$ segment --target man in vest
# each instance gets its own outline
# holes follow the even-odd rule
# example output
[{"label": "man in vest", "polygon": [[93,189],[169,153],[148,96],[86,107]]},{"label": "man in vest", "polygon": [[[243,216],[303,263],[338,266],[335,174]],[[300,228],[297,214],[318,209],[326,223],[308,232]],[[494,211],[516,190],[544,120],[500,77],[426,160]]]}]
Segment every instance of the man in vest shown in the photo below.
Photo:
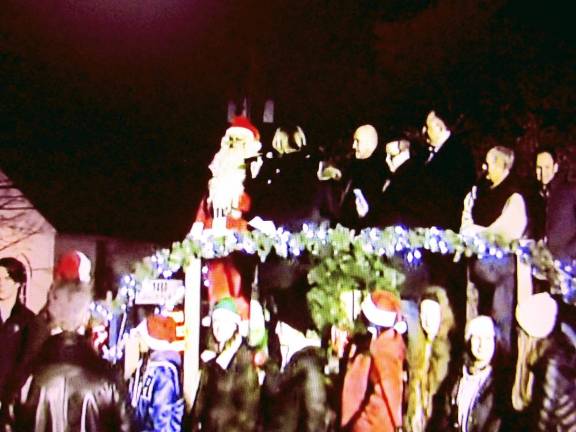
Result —
[{"label": "man in vest", "polygon": [[[517,240],[524,235],[528,222],[526,207],[521,188],[511,173],[514,162],[514,151],[506,147],[496,145],[487,152],[485,165],[487,181],[481,185],[473,187],[465,199],[460,234],[473,236],[487,234],[496,235],[507,241]],[[501,330],[501,343],[504,350],[510,353],[511,345],[515,289],[515,258],[496,253],[472,262],[470,274],[479,291],[478,313],[490,315]]]}]

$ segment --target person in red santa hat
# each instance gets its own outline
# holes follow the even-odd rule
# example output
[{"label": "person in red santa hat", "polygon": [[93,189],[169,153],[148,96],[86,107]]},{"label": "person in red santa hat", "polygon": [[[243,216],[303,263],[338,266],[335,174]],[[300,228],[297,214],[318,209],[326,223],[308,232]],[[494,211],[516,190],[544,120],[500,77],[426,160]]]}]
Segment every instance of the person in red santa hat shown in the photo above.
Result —
[{"label": "person in red santa hat", "polygon": [[[249,211],[251,206],[251,199],[244,189],[244,181],[247,175],[246,160],[256,158],[261,147],[259,130],[245,117],[239,116],[234,118],[221,141],[221,147],[214,157],[209,167],[212,173],[212,177],[208,184],[208,193],[201,201],[191,232],[192,237],[204,229],[210,229],[217,232],[228,230],[245,231],[249,228],[243,215]],[[248,295],[242,292],[244,263],[237,263],[242,259],[236,256],[231,256],[225,258],[209,260],[208,265],[208,294],[209,300],[212,305],[224,298],[231,297],[235,299],[241,315],[243,319],[247,319],[249,310]],[[250,175],[255,176],[258,168],[258,164],[250,166]]]},{"label": "person in red santa hat", "polygon": [[403,364],[405,356],[405,346],[402,335],[407,329],[406,322],[402,319],[400,299],[394,294],[386,291],[375,291],[366,297],[361,307],[362,314],[367,323],[367,338],[362,342],[358,340],[353,341],[350,348],[348,365],[344,380],[342,395],[341,426],[353,432],[384,432],[395,431],[402,426]]},{"label": "person in red santa hat", "polygon": [[[50,318],[48,312],[48,304],[34,316],[27,329],[26,348],[23,352],[18,367],[4,386],[4,393],[7,398],[11,397],[13,392],[20,388],[25,381],[36,358],[40,352],[43,345],[50,336],[52,320]],[[91,263],[88,257],[82,252],[75,250],[71,250],[61,255],[54,269],[53,275],[54,279],[48,295],[48,302],[51,296],[60,286],[72,284],[83,285],[91,283]]]},{"label": "person in red santa hat", "polygon": [[149,316],[136,327],[135,332],[140,339],[141,348],[150,352],[139,371],[134,374],[131,391],[134,423],[138,431],[178,432],[181,430],[184,408],[184,404],[181,379],[182,359],[180,352],[184,349],[183,341],[177,338],[177,323],[170,316],[156,315]]}]

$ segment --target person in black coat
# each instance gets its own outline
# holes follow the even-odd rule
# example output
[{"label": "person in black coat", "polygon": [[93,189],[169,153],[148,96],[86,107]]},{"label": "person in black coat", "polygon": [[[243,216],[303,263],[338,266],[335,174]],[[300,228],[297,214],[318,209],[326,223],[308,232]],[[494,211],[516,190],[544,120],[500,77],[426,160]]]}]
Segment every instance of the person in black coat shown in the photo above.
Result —
[{"label": "person in black coat", "polygon": [[569,263],[576,258],[576,185],[568,181],[559,172],[558,156],[552,147],[542,147],[537,150],[536,159],[536,174],[540,187],[538,196],[540,200],[541,212],[536,231],[536,239],[544,238],[550,250],[556,258]]},{"label": "person in black coat", "polygon": [[474,183],[476,178],[474,159],[470,150],[451,129],[450,113],[435,109],[428,113],[424,129],[430,153],[424,162],[424,166],[419,182],[421,186],[420,192],[421,220],[427,226],[434,226],[444,229],[458,230],[463,207],[464,198]]},{"label": "person in black coat", "polygon": [[279,127],[274,136],[272,145],[274,150],[263,156],[263,164],[255,178],[250,180],[247,185],[248,192],[252,199],[252,205],[251,216],[258,216],[265,220],[272,221],[277,228],[281,226],[290,231],[300,231],[304,223],[311,223],[316,224],[321,222],[319,206],[320,182],[317,177],[318,163],[318,158],[307,144],[306,135],[300,126]]},{"label": "person in black coat", "polygon": [[[576,331],[569,321],[561,318],[558,303],[547,293],[540,293],[530,296],[516,307],[516,317],[519,325],[528,342],[526,346],[531,348],[525,356],[526,367],[522,367],[520,361],[517,372],[517,382],[522,389],[517,394],[524,396],[524,400],[528,399],[529,405],[525,413],[525,424],[523,430],[532,431],[576,431]],[[520,379],[527,374],[533,375],[531,379]],[[570,319],[574,314],[573,305],[569,311]]]},{"label": "person in black coat", "polygon": [[51,336],[44,344],[40,353],[36,358],[32,371],[25,383],[17,394],[13,403],[13,418],[11,422],[13,430],[44,432],[59,430],[113,431],[126,432],[130,431],[130,421],[124,401],[124,397],[119,390],[113,370],[107,362],[99,357],[92,345],[86,327],[90,317],[89,307],[92,300],[91,286],[82,282],[66,282],[50,290],[47,309],[51,325]]},{"label": "person in black coat", "polygon": [[354,152],[354,158],[351,162],[341,181],[343,185],[343,190],[339,199],[340,207],[336,221],[349,228],[361,229],[366,227],[377,220],[378,211],[378,203],[386,177],[389,173],[385,160],[385,155],[378,143],[378,135],[376,130],[372,125],[366,124],[357,128],[354,134],[352,148]]},{"label": "person in black coat", "polygon": [[0,400],[5,400],[8,396],[9,382],[17,367],[26,355],[31,325],[34,320],[35,314],[20,301],[20,293],[26,288],[27,277],[24,265],[17,259],[10,257],[0,258],[0,347]]},{"label": "person in black coat", "polygon": [[293,294],[284,293],[277,295],[277,306],[274,333],[278,343],[279,357],[275,357],[272,351],[271,359],[265,366],[266,374],[262,391],[263,430],[267,432],[319,432],[326,431],[329,424],[334,421],[335,416],[329,409],[324,370],[325,359],[320,346],[320,339],[314,336],[310,330],[313,324],[304,297],[297,295],[297,299]]}]

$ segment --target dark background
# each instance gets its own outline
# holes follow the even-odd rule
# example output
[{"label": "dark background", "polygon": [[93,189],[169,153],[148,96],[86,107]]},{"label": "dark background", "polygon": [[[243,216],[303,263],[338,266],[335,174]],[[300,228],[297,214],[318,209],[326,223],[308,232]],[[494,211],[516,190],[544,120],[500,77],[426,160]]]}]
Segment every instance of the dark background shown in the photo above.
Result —
[{"label": "dark background", "polygon": [[517,148],[527,166],[534,146],[543,141],[557,144],[569,159],[575,132],[576,96],[574,26],[568,2],[504,0],[364,0],[316,1],[110,0],[2,0],[0,11],[0,165],[59,231],[110,235],[144,240],[169,241],[182,238],[190,227],[207,179],[207,164],[218,147],[226,125],[227,100],[249,97],[254,122],[267,134],[272,126],[261,125],[262,103],[269,97],[276,102],[275,122],[298,121],[307,133],[311,145],[327,147],[348,144],[353,128],[360,123],[373,122],[382,130],[391,125],[416,126],[422,124],[426,110],[439,101],[455,104],[465,117],[465,132],[478,153],[493,141]]}]

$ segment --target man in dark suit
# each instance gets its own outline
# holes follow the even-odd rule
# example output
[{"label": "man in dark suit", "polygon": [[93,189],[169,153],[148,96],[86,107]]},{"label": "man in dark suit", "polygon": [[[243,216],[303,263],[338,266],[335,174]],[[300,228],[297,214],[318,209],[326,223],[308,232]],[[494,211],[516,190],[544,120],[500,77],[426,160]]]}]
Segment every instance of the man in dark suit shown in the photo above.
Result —
[{"label": "man in dark suit", "polygon": [[[418,199],[418,220],[428,227],[433,226],[443,229],[458,231],[464,205],[464,198],[475,182],[476,177],[474,160],[471,152],[454,132],[455,121],[450,111],[436,107],[427,116],[423,130],[429,147],[429,153],[424,162],[418,181],[420,185]],[[466,321],[466,294],[463,288],[466,282],[466,267],[461,263],[453,263],[451,257],[434,254],[425,254],[425,260],[429,273],[429,283],[441,286],[447,289],[457,324],[453,339],[453,346],[456,353],[462,352],[463,329]]]},{"label": "man in dark suit", "polygon": [[548,247],[555,257],[566,262],[570,262],[576,258],[576,186],[559,174],[559,166],[557,154],[552,147],[540,147],[536,155],[536,174],[540,187],[539,196],[542,202],[543,212],[540,219],[540,226],[536,230],[536,237],[545,239]]},{"label": "man in dark suit", "polygon": [[452,125],[449,114],[436,109],[428,112],[424,129],[430,152],[424,164],[421,180],[421,209],[426,218],[428,225],[446,229],[458,230],[465,196],[475,182],[475,168],[473,156],[470,151],[451,130]]},{"label": "man in dark suit", "polygon": [[349,171],[344,177],[345,186],[341,199],[340,214],[337,221],[348,227],[359,229],[370,226],[376,213],[376,205],[380,197],[382,188],[387,174],[387,170],[382,149],[378,145],[378,135],[376,130],[372,125],[366,124],[357,128],[354,134],[352,148],[354,152],[354,159],[351,164]]}]

